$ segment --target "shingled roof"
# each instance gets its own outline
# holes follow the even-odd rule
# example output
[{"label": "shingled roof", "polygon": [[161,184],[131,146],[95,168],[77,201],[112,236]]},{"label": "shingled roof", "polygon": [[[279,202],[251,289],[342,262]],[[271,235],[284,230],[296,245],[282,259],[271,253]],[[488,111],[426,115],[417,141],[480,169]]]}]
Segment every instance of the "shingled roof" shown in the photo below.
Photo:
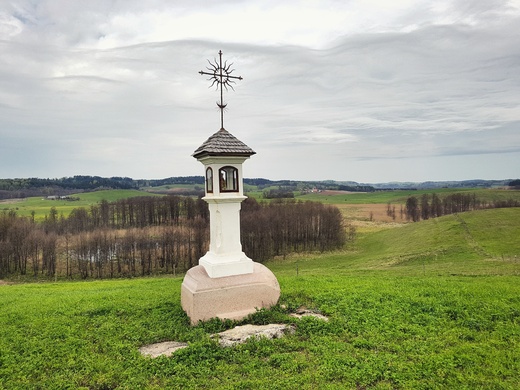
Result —
[{"label": "shingled roof", "polygon": [[257,153],[241,141],[239,140],[222,127],[220,130],[208,138],[192,155],[193,157],[198,158],[206,155],[211,156],[246,156],[248,157]]}]

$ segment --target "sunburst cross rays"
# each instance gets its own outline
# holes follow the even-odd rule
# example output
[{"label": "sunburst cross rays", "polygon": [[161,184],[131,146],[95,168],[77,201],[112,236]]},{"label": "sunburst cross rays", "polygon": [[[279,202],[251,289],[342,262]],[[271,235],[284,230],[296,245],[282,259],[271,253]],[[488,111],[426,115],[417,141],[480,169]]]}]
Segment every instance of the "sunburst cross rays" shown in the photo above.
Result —
[{"label": "sunburst cross rays", "polygon": [[224,114],[224,110],[228,104],[224,104],[223,97],[223,91],[224,87],[228,92],[228,87],[235,91],[232,84],[236,84],[235,80],[242,80],[242,76],[235,76],[231,74],[236,70],[231,68],[233,63],[222,62],[222,52],[220,49],[219,54],[219,62],[214,57],[214,62],[208,61],[210,66],[205,68],[209,71],[200,71],[199,74],[211,76],[207,80],[212,82],[209,88],[212,88],[215,84],[217,90],[220,89],[220,102],[216,103],[221,112],[221,128],[224,128],[223,120]]}]

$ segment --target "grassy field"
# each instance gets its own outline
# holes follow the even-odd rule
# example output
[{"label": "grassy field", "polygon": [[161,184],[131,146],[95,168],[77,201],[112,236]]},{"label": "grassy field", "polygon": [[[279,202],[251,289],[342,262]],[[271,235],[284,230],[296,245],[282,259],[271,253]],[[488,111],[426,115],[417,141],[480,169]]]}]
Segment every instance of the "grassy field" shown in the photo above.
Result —
[{"label": "grassy field", "polygon": [[302,195],[297,195],[295,199],[304,200],[316,201],[329,204],[385,204],[389,203],[396,204],[405,204],[408,197],[412,196],[419,197],[424,194],[430,194],[435,193],[441,196],[456,193],[464,193],[475,194],[477,198],[488,202],[511,199],[520,200],[520,191],[516,190],[503,189],[493,188],[489,189],[455,188],[444,188],[446,189],[422,190],[408,190],[380,191],[368,193],[342,193],[336,194],[333,192],[327,191]]},{"label": "grassy field", "polygon": [[74,208],[84,207],[88,207],[93,204],[96,204],[103,200],[112,201],[140,196],[160,196],[149,192],[134,190],[103,190],[99,191],[89,192],[70,195],[73,197],[78,197],[79,201],[57,200],[50,200],[40,197],[34,197],[18,200],[9,200],[0,202],[0,211],[15,210],[19,216],[30,216],[34,210],[35,216],[35,220],[42,220],[49,212],[52,207],[56,208],[59,214],[63,214],[66,218]]},{"label": "grassy field", "polygon": [[[409,196],[419,197],[423,194],[430,194],[434,192],[441,196],[445,194],[456,193],[475,193],[480,200],[491,202],[497,200],[505,200],[509,199],[520,200],[520,191],[495,188],[491,189],[469,189],[465,188],[459,189],[451,188],[447,189],[424,190],[416,191],[408,190],[382,191],[367,193],[335,193],[330,191],[301,195],[296,193],[295,199],[303,201],[317,201],[325,204],[344,205],[375,205],[385,208],[388,202],[397,205],[404,204]],[[110,201],[138,196],[161,196],[146,191],[130,190],[103,190],[99,191],[77,194],[71,196],[80,197],[80,201],[70,201],[62,200],[52,201],[37,197],[18,200],[6,200],[0,201],[0,211],[14,210],[21,216],[30,216],[34,210],[36,220],[41,220],[49,211],[51,207],[55,207],[59,214],[68,215],[72,209],[79,207],[87,207],[104,199]],[[200,188],[200,186],[186,187],[186,185],[168,185],[170,186],[154,187],[153,190],[171,190],[174,195],[176,190],[182,190]],[[256,187],[249,185],[244,185],[247,195],[260,201],[264,201],[262,191],[254,191]]]},{"label": "grassy field", "polygon": [[[0,389],[153,389],[172,388],[195,389],[474,389],[518,389],[520,367],[520,212],[519,208],[488,210],[461,214],[362,233],[354,244],[338,252],[298,256],[266,263],[278,277],[282,291],[281,304],[268,311],[260,311],[244,322],[261,324],[271,322],[295,323],[297,332],[278,340],[252,340],[233,349],[220,348],[209,334],[231,327],[231,322],[210,321],[192,328],[180,305],[181,277],[148,278],[129,280],[0,285]],[[144,358],[137,349],[144,344],[166,340],[187,341],[190,346],[170,357]],[[287,314],[302,305],[318,310],[330,317],[329,323],[310,318],[296,320]]]},{"label": "grassy field", "polygon": [[520,207],[507,209],[494,209],[450,215],[417,223],[397,224],[365,233],[361,233],[358,239],[345,250],[327,254],[297,256],[284,261],[272,261],[269,266],[277,272],[286,272],[292,261],[294,270],[298,265],[299,274],[327,275],[331,273],[351,276],[375,271],[379,271],[392,276],[445,276],[509,275],[520,276]]}]

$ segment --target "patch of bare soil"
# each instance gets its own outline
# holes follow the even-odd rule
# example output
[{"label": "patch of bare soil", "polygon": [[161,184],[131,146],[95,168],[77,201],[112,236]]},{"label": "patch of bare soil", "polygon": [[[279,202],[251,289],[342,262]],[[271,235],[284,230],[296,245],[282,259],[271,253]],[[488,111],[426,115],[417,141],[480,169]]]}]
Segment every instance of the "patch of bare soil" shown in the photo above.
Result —
[{"label": "patch of bare soil", "polygon": [[400,207],[396,205],[395,212],[395,218],[387,213],[387,204],[338,204],[337,206],[342,212],[345,218],[352,220],[375,222],[392,223],[405,223],[406,219],[401,219]]},{"label": "patch of bare soil", "polygon": [[0,286],[3,285],[9,285],[13,284],[13,283],[1,280],[0,281]]},{"label": "patch of bare soil", "polygon": [[355,227],[360,232],[370,232],[401,227],[407,223],[406,219],[401,219],[400,206],[396,206],[395,214],[395,218],[387,213],[387,204],[336,204],[335,206],[341,211],[346,223]]}]

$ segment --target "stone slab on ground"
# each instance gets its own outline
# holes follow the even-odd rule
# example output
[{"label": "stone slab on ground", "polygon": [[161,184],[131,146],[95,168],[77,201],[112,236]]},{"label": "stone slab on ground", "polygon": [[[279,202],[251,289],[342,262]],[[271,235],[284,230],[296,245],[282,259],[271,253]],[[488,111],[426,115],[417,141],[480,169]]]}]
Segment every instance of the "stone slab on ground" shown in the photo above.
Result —
[{"label": "stone slab on ground", "polygon": [[[218,338],[219,344],[223,347],[231,347],[235,345],[244,343],[251,337],[272,339],[276,338],[280,338],[295,331],[293,325],[281,324],[255,325],[249,325],[240,326],[212,335],[213,338]],[[188,343],[172,341],[166,341],[158,343],[142,346],[139,350],[142,355],[154,358],[161,356],[170,356],[176,351],[188,347]]]},{"label": "stone slab on ground", "polygon": [[154,358],[161,356],[170,356],[176,351],[180,349],[186,348],[189,344],[183,342],[167,341],[165,342],[157,343],[144,346],[138,349],[143,356],[148,356]]},{"label": "stone slab on ground", "polygon": [[229,347],[246,342],[249,338],[254,337],[261,338],[263,337],[268,339],[281,338],[286,334],[294,332],[294,327],[290,325],[284,324],[253,325],[252,325],[247,323],[247,325],[239,326],[211,336],[218,338],[219,344],[224,347]]}]

